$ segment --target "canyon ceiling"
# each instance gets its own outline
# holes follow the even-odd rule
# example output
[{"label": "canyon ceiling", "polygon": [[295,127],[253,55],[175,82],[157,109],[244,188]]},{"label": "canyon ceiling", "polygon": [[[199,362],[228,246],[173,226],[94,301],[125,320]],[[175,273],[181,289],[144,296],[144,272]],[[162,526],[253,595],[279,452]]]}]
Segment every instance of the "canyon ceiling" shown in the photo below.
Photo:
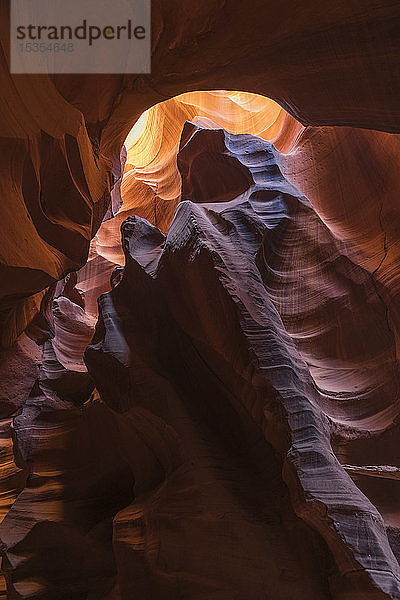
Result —
[{"label": "canyon ceiling", "polygon": [[9,5],[1,2],[0,235],[0,546],[2,557],[0,599],[89,600],[171,599],[206,600],[400,599],[400,392],[399,383],[400,319],[400,5],[390,1],[286,2],[215,0],[181,2],[152,0],[152,75],[11,75],[9,71]]}]

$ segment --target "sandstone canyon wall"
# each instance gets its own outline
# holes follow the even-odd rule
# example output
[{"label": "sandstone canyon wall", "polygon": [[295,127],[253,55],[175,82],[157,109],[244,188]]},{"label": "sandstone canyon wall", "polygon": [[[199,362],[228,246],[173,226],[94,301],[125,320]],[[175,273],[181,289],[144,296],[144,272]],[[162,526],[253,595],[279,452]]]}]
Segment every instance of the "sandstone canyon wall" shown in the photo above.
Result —
[{"label": "sandstone canyon wall", "polygon": [[2,555],[0,598],[55,600],[113,600],[181,598],[187,600],[400,599],[399,306],[399,40],[400,10],[394,2],[285,3],[280,5],[216,0],[186,3],[153,1],[152,75],[146,76],[11,76],[8,70],[7,3],[1,4],[2,50],[0,280],[0,547]]}]

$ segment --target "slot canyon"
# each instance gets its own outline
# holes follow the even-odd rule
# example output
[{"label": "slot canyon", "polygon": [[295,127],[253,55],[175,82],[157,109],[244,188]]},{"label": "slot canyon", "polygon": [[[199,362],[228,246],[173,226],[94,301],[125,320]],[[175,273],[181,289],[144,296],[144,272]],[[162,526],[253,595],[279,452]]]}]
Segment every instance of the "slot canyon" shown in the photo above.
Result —
[{"label": "slot canyon", "polygon": [[1,42],[0,183],[0,600],[400,600],[400,5],[390,0],[357,0],[241,3],[237,0],[152,0],[151,74],[10,74],[9,2],[0,3]]}]

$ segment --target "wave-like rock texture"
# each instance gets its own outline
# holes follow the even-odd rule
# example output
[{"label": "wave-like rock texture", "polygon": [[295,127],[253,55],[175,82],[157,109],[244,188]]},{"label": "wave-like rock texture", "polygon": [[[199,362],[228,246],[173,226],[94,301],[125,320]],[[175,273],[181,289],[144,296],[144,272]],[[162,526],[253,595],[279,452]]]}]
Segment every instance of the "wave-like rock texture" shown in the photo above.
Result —
[{"label": "wave-like rock texture", "polygon": [[398,332],[400,323],[399,304],[399,225],[400,211],[397,200],[400,191],[399,180],[395,175],[400,148],[400,135],[350,128],[309,128],[304,130],[288,153],[280,156],[280,165],[287,178],[295,184],[310,200],[314,208],[336,237],[346,242],[352,259],[373,274],[385,288],[389,314],[393,330]]},{"label": "wave-like rock texture", "polygon": [[[352,258],[348,245],[335,237],[303,195],[283,177],[278,164],[280,155],[270,143],[248,135],[234,135],[186,123],[177,164],[183,165],[182,182],[194,195],[180,203],[167,234],[140,217],[129,217],[122,226],[125,269],[113,276],[114,289],[99,299],[99,323],[84,356],[89,372],[68,370],[68,344],[57,343],[57,327],[70,332],[69,320],[82,309],[75,278],[60,287],[53,302],[54,336],[46,341],[39,377],[17,418],[4,424],[4,447],[14,447],[9,475],[14,498],[0,527],[4,570],[11,598],[121,600],[127,598],[244,599],[400,599],[398,508],[392,494],[385,499],[388,490],[397,494],[399,461],[398,450],[395,338],[388,322],[381,283]],[[221,166],[218,182],[198,188],[208,162],[201,159],[202,150],[213,148]],[[230,176],[232,162],[238,161],[249,185],[244,192]]]},{"label": "wave-like rock texture", "polygon": [[[190,203],[182,203],[167,238],[146,221],[133,217],[124,222],[123,233],[127,262],[122,283],[100,301],[101,320],[95,338],[86,353],[87,364],[103,399],[112,409],[135,422],[139,432],[138,454],[148,456],[145,467],[135,471],[135,501],[114,518],[114,541],[119,569],[125,576],[120,583],[121,597],[136,593],[141,597],[230,598],[258,598],[269,594],[284,598],[328,598],[327,574],[332,565],[330,555],[320,538],[296,516],[291,506],[288,491],[281,478],[280,449],[266,442],[264,429],[267,425],[259,415],[268,405],[270,414],[280,411],[276,388],[260,374],[255,390],[251,381],[257,379],[257,373],[230,294],[223,283],[222,264],[216,265],[217,251],[212,240],[222,235],[205,210]],[[283,421],[280,426],[284,446],[287,432]]]}]

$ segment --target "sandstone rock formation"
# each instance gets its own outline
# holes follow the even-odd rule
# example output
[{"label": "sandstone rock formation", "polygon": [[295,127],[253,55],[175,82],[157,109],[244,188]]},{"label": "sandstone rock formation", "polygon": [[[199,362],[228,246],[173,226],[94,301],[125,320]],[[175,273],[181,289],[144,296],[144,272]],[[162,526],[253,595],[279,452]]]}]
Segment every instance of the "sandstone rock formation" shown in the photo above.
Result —
[{"label": "sandstone rock formation", "polygon": [[[349,479],[331,451],[330,432],[347,441],[348,431],[372,432],[374,422],[380,435],[393,424],[396,362],[394,337],[387,323],[385,306],[371,275],[347,259],[346,245],[336,239],[309,204],[280,174],[271,146],[247,136],[231,136],[221,131],[212,132],[187,124],[183,136],[185,152],[197,157],[199,145],[218,147],[222,134],[227,152],[235,149],[255,184],[227,207],[222,203],[198,207],[191,202],[182,202],[165,239],[158,230],[135,218],[126,220],[123,229],[126,264],[123,282],[99,303],[105,316],[93,343],[87,350],[87,363],[103,398],[117,411],[127,413],[138,405],[177,429],[170,411],[165,417],[157,395],[152,401],[151,386],[159,372],[177,387],[188,410],[204,405],[195,421],[217,428],[219,442],[226,434],[231,443],[234,429],[227,420],[228,406],[239,413],[241,426],[249,416],[283,462],[283,473],[296,513],[322,535],[336,565],[329,579],[332,596],[379,597],[379,587],[387,596],[398,597],[398,565],[378,511]],[[380,355],[382,384],[375,378],[378,396],[366,375],[368,361]],[[363,313],[370,331],[355,333],[346,315]],[[337,317],[329,324],[318,318],[318,307]],[[107,360],[116,368],[113,382],[109,382]],[[181,382],[183,355],[187,389]],[[314,317],[314,336],[306,320]],[[308,317],[298,312],[301,306],[309,308]],[[144,513],[150,536],[154,528]],[[336,372],[335,388],[330,383],[332,371]],[[137,376],[150,370],[147,381]],[[178,432],[178,437],[184,445],[185,434]],[[254,598],[261,596],[254,583]],[[283,585],[278,594],[288,594]],[[373,441],[379,448],[380,436]],[[229,551],[222,561],[229,562]]]},{"label": "sandstone rock formation", "polygon": [[[267,141],[248,135],[236,135],[186,122],[177,163],[182,169],[182,189],[191,189],[193,197],[180,202],[167,235],[140,217],[130,216],[121,227],[125,266],[122,277],[114,277],[114,290],[100,297],[97,330],[84,355],[89,374],[68,357],[68,323],[86,323],[77,278],[58,286],[52,303],[53,337],[45,341],[39,377],[14,424],[17,457],[8,479],[19,486],[0,526],[6,578],[12,598],[64,598],[204,598],[400,598],[399,539],[395,500],[386,499],[382,480],[396,486],[399,461],[396,452],[396,339],[388,321],[383,286],[369,271],[351,259],[354,246],[336,237],[304,196],[284,178],[278,165],[283,156]],[[210,147],[219,166],[219,183],[198,187],[208,170]],[[231,176],[232,164],[240,163],[239,176],[248,186],[236,196],[238,179]],[[359,458],[382,458],[375,468]]]},{"label": "sandstone rock formation", "polygon": [[152,74],[148,76],[11,76],[8,67],[8,3],[0,4],[2,46],[0,281],[0,598],[48,600],[213,599],[219,600],[400,599],[399,436],[399,223],[397,166],[399,146],[399,8],[391,1],[284,4],[211,0],[202,3],[153,0]]}]

